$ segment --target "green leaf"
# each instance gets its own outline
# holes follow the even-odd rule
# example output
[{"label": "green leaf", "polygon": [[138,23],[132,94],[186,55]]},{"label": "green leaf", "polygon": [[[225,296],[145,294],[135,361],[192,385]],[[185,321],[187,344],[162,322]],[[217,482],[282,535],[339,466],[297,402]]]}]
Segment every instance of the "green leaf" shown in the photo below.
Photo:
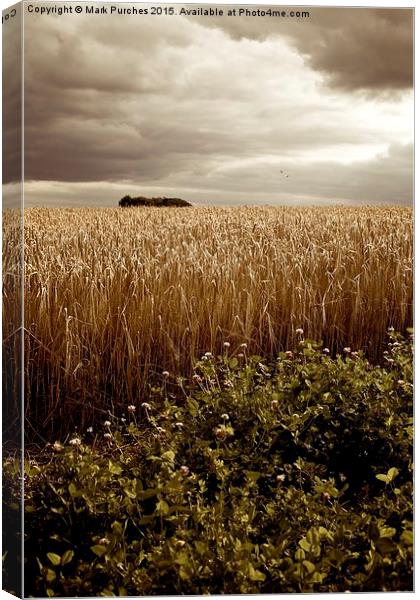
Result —
[{"label": "green leaf", "polygon": [[74,483],[70,483],[68,487],[68,490],[71,496],[74,497],[77,495],[77,489]]},{"label": "green leaf", "polygon": [[180,578],[184,581],[189,581],[191,578],[191,574],[190,569],[184,566],[181,566],[179,570],[179,574]]},{"label": "green leaf", "polygon": [[388,527],[384,526],[386,527],[382,527],[379,529],[380,537],[383,538],[391,538],[395,535],[396,531],[396,529],[391,527]]},{"label": "green leaf", "polygon": [[400,537],[401,541],[405,544],[411,546],[413,543],[413,532],[410,530],[404,530]]},{"label": "green leaf", "polygon": [[246,471],[246,473],[250,480],[254,482],[258,482],[256,481],[261,477],[261,473],[260,472],[252,471]]},{"label": "green leaf", "polygon": [[126,487],[125,489],[124,487],[124,492],[129,498],[134,499],[136,498],[136,494],[133,490],[128,487]]},{"label": "green leaf", "polygon": [[45,577],[47,582],[49,582],[49,583],[55,580],[56,579],[56,575],[55,571],[51,570],[52,569],[47,569]]},{"label": "green leaf", "polygon": [[108,464],[109,471],[113,474],[120,475],[122,471],[122,469],[120,465],[114,463],[110,460]]},{"label": "green leaf", "polygon": [[393,467],[389,469],[387,475],[389,483],[390,482],[391,482],[395,479],[399,472],[399,471],[397,468]]},{"label": "green leaf", "polygon": [[310,545],[306,538],[304,538],[299,541],[299,545],[306,551],[310,551],[311,546]]},{"label": "green leaf", "polygon": [[205,554],[208,548],[206,544],[200,541],[195,541],[194,544],[198,554],[202,555]]},{"label": "green leaf", "polygon": [[265,581],[266,578],[264,574],[260,571],[256,569],[250,564],[249,567],[249,578],[253,581]]},{"label": "green leaf", "polygon": [[305,560],[304,559],[303,564],[306,568],[309,574],[313,573],[315,570],[315,565],[311,562],[307,560]]},{"label": "green leaf", "polygon": [[55,566],[56,566],[60,565],[61,561],[61,559],[60,555],[53,553],[47,553],[47,556],[51,563]]},{"label": "green leaf", "polygon": [[385,474],[377,474],[376,477],[377,479],[386,483],[390,482],[389,481],[388,476]]},{"label": "green leaf", "polygon": [[295,559],[299,561],[304,560],[306,555],[303,549],[299,548],[295,553]]},{"label": "green leaf", "polygon": [[175,559],[175,563],[181,566],[185,566],[189,564],[190,563],[190,559],[188,553],[186,552],[180,552]]},{"label": "green leaf", "polygon": [[61,565],[63,565],[67,564],[71,562],[74,556],[74,552],[71,550],[66,550],[62,556],[61,561]]},{"label": "green leaf", "polygon": [[106,547],[101,545],[95,545],[90,548],[94,554],[95,554],[100,557],[104,555],[106,551]]},{"label": "green leaf", "polygon": [[390,553],[396,549],[396,545],[388,538],[380,538],[375,542],[375,546],[378,551],[382,554]]},{"label": "green leaf", "polygon": [[170,510],[168,503],[164,500],[160,500],[157,504],[156,507],[157,513],[163,516],[164,516],[169,514]]},{"label": "green leaf", "polygon": [[175,453],[171,450],[167,450],[169,451],[164,452],[161,456],[162,459],[167,461],[173,463],[175,459]]}]

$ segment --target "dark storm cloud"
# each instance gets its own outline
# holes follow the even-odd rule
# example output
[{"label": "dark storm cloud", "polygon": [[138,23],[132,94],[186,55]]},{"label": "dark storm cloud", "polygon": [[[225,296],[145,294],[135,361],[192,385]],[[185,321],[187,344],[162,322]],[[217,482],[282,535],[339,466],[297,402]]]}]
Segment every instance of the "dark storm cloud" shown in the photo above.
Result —
[{"label": "dark storm cloud", "polygon": [[[239,204],[284,204],[291,205],[314,204],[411,204],[413,200],[413,148],[411,144],[405,145],[394,144],[385,152],[367,161],[357,161],[351,164],[332,164],[326,161],[311,161],[299,166],[290,161],[287,168],[290,175],[286,179],[277,168],[273,176],[273,164],[261,162],[257,165],[233,166],[214,170],[208,183],[208,188],[203,187],[202,173],[190,171],[185,178],[182,173],[175,173],[166,179],[167,188],[157,187],[152,180],[145,180],[142,190],[146,195],[169,194],[174,188],[186,199],[197,205],[204,204],[234,205]],[[98,181],[90,183],[30,182],[26,185],[26,201],[28,206],[39,205],[56,205],[59,194],[62,206],[103,205],[115,205],[122,195],[136,193],[138,186],[134,181],[115,182]],[[237,181],[243,183],[238,189]]]},{"label": "dark storm cloud", "polygon": [[2,31],[2,75],[3,79],[2,92],[2,120],[3,142],[2,165],[3,181],[15,181],[21,178],[21,139],[22,135],[21,120],[21,98],[22,80],[21,76],[22,60],[20,28],[21,24],[21,6],[15,6],[16,15],[4,23]]},{"label": "dark storm cloud", "polygon": [[244,17],[233,19],[212,19],[212,26],[222,28],[236,39],[247,38],[261,41],[272,35],[286,35],[304,57],[310,66],[325,75],[327,84],[338,89],[349,91],[365,91],[373,94],[394,92],[411,88],[413,84],[413,9],[338,8],[316,8],[282,7],[283,11],[310,11],[310,18],[265,19]]},{"label": "dark storm cloud", "polygon": [[[410,168],[409,156],[395,149],[411,142],[411,100],[409,92],[391,98],[385,94],[361,94],[355,103],[353,91],[369,78],[367,65],[362,75],[356,67],[370,30],[378,58],[371,57],[371,71],[382,61],[382,47],[375,29],[381,22],[381,35],[388,35],[390,48],[395,50],[397,34],[387,30],[391,18],[378,18],[379,11],[318,10],[309,22],[251,19],[219,19],[120,17],[93,18],[82,15],[68,15],[65,19],[26,17],[25,110],[25,169],[27,197],[36,203],[44,192],[45,201],[67,202],[82,192],[87,202],[113,203],[125,193],[178,195],[194,201],[234,202],[319,201],[367,201],[390,201],[390,189],[398,188],[393,201],[412,201],[405,179]],[[396,74],[385,84],[384,76],[376,89],[396,90]],[[401,38],[406,34],[405,15],[393,23]],[[388,151],[395,154],[394,166],[384,170]],[[378,185],[369,174],[378,172],[388,186]],[[353,68],[346,48],[357,38],[353,51]],[[339,82],[348,70],[348,89]]]}]

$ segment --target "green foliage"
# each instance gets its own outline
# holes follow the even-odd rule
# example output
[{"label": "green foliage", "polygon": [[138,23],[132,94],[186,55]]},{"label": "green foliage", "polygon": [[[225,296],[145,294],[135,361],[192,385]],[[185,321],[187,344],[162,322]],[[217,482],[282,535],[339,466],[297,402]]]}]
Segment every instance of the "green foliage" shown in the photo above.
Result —
[{"label": "green foliage", "polygon": [[28,564],[27,595],[63,596],[248,593],[399,591],[412,589],[412,357],[410,341],[392,332],[383,366],[372,366],[362,355],[349,351],[332,359],[314,342],[305,340],[295,352],[282,353],[274,366],[244,352],[213,358],[209,353],[202,358],[191,381],[166,375],[162,387],[150,389],[150,402],[129,410],[129,423],[115,417],[88,443],[76,437],[69,445],[54,444],[26,468],[26,549]]}]

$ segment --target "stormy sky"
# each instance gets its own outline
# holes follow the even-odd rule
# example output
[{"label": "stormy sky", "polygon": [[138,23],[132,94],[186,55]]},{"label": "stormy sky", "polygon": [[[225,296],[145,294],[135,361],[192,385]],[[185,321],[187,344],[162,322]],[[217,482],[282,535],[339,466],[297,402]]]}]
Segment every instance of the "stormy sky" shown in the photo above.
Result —
[{"label": "stormy sky", "polygon": [[[343,8],[285,8],[281,10],[308,10],[310,18],[227,17],[229,5],[221,6],[226,14],[222,17],[130,15],[77,15],[52,16],[25,14],[25,188],[28,205],[115,205],[124,194],[179,196],[197,204],[287,204],[372,203],[410,204],[413,199],[412,180],[413,170],[412,11],[403,9]],[[5,175],[13,188],[14,169],[8,168]]]}]

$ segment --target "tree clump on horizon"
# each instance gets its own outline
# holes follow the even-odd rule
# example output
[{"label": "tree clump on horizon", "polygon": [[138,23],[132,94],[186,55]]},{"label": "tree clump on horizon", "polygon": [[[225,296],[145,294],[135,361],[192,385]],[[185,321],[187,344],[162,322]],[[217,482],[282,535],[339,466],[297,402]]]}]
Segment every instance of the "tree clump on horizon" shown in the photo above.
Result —
[{"label": "tree clump on horizon", "polygon": [[149,198],[140,196],[132,198],[132,197],[126,194],[119,202],[119,206],[122,207],[150,206],[157,207],[182,207],[193,206],[185,200],[178,198],[157,197]]}]

